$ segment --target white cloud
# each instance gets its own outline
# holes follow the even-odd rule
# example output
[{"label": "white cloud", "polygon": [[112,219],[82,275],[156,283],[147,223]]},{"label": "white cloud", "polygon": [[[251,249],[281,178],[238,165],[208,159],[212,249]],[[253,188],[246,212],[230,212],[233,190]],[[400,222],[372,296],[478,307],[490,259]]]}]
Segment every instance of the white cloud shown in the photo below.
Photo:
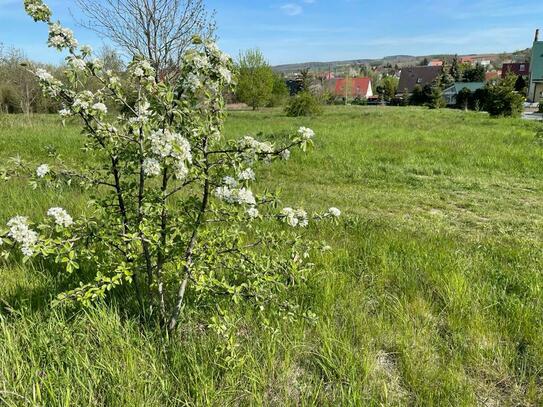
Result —
[{"label": "white cloud", "polygon": [[280,8],[286,15],[291,16],[295,16],[300,14],[304,11],[303,10],[302,6],[292,3],[287,3],[280,7]]}]

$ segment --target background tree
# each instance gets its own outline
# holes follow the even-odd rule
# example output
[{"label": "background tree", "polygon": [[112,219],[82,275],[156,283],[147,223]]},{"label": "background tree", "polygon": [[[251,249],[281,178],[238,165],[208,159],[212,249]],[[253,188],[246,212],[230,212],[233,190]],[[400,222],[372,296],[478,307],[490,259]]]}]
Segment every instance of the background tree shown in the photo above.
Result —
[{"label": "background tree", "polygon": [[259,49],[250,49],[240,54],[238,64],[238,83],[236,91],[236,95],[240,101],[245,103],[250,106],[255,110],[267,104],[270,100],[273,91],[275,74]]},{"label": "background tree", "polygon": [[485,80],[485,71],[486,73],[484,66],[478,63],[473,67],[469,67],[465,70],[463,75],[464,77],[464,81],[467,82],[484,82]]},{"label": "background tree", "polygon": [[109,45],[105,45],[99,50],[98,56],[102,62],[105,70],[110,70],[118,74],[126,70],[126,65],[122,58],[120,54],[116,49]]},{"label": "background tree", "polygon": [[75,0],[88,19],[80,22],[81,25],[112,41],[129,56],[143,56],[149,60],[155,69],[157,77],[176,77],[180,61],[183,53],[191,43],[192,39],[195,35],[208,39],[214,35],[215,25],[213,16],[207,13],[204,0]]},{"label": "background tree", "polygon": [[20,49],[11,48],[4,50],[0,56],[0,78],[3,84],[2,98],[5,105],[3,110],[10,112],[22,112],[27,115],[34,111],[34,106],[40,96],[41,92],[37,79],[22,65],[27,63],[28,61],[24,53]]},{"label": "background tree", "polygon": [[398,90],[399,80],[397,77],[393,76],[385,76],[381,81],[381,87],[383,91],[383,95],[385,100],[389,101],[393,99],[396,95]]},{"label": "background tree", "polygon": [[271,107],[282,106],[289,97],[289,90],[286,84],[285,78],[281,74],[274,73],[274,77],[273,84],[270,101],[269,100],[268,106]]}]

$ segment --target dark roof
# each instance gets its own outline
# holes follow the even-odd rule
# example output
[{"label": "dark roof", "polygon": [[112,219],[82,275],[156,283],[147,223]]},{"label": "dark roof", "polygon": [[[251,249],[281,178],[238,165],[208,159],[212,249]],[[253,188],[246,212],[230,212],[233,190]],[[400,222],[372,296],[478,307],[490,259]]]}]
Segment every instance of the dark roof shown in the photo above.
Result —
[{"label": "dark roof", "polygon": [[530,72],[530,63],[526,62],[522,63],[509,63],[503,64],[502,71],[502,78],[505,78],[508,74],[512,73],[518,76],[529,76]]},{"label": "dark roof", "polygon": [[439,66],[424,66],[420,67],[411,67],[402,69],[401,75],[398,88],[398,92],[403,93],[406,89],[410,94],[417,84],[423,87],[428,84],[432,84],[439,76],[442,72],[443,67]]}]

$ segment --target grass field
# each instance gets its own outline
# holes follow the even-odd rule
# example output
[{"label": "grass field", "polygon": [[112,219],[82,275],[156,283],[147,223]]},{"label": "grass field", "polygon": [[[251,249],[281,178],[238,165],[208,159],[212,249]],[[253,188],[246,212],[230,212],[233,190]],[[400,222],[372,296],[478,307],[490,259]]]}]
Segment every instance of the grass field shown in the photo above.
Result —
[{"label": "grass field", "polygon": [[[543,148],[534,141],[538,124],[511,119],[491,119],[482,114],[409,108],[329,108],[321,118],[291,119],[276,111],[231,113],[226,125],[229,138],[257,132],[272,133],[307,125],[317,132],[316,149],[305,156],[296,152],[288,164],[277,163],[260,171],[261,187],[281,188],[284,201],[315,210],[337,205],[344,213],[339,226],[310,226],[307,235],[328,241],[334,252],[321,258],[304,296],[320,318],[316,327],[304,323],[284,324],[278,333],[263,331],[248,315],[238,315],[242,358],[236,366],[224,366],[214,353],[214,339],[196,322],[183,327],[181,337],[168,340],[117,312],[114,303],[68,315],[47,305],[58,289],[60,277],[37,264],[0,263],[0,402],[9,406],[30,405],[58,406],[301,405],[543,406]],[[46,145],[54,145],[67,161],[84,162],[78,130],[72,124],[63,129],[54,117],[0,117],[0,159],[19,154],[38,163],[47,161]],[[76,190],[58,192],[34,191],[18,180],[0,184],[0,223],[18,213],[40,218],[49,206],[60,205],[75,213],[85,209],[86,197]]]}]

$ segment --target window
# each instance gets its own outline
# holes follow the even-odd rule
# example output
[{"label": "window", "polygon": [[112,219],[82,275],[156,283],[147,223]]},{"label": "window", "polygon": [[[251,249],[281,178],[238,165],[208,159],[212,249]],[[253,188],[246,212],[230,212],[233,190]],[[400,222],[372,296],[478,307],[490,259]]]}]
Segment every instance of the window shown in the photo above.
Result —
[{"label": "window", "polygon": [[520,67],[520,71],[523,72],[525,71],[526,66],[523,64],[521,64]]},{"label": "window", "polygon": [[417,78],[417,82],[416,80],[417,84],[421,84],[422,82],[422,78]]}]

